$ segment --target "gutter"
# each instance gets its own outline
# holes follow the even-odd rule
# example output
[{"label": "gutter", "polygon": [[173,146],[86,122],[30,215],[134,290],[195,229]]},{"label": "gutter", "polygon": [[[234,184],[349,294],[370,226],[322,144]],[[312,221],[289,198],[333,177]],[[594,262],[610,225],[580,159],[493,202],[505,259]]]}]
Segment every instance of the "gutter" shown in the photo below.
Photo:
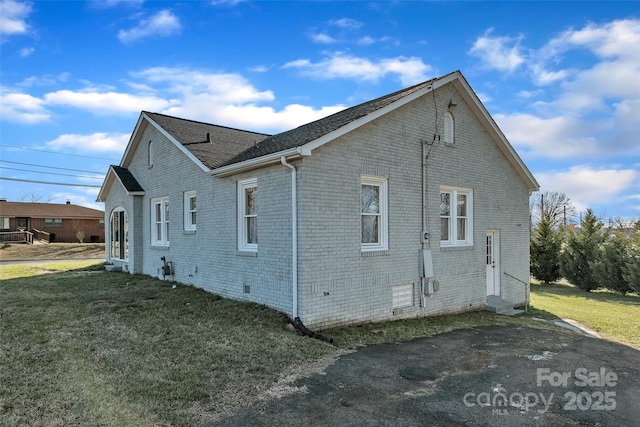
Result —
[{"label": "gutter", "polygon": [[287,158],[291,160],[306,155],[311,155],[310,151],[300,147],[295,147],[289,149],[236,163],[224,166],[214,169],[209,172],[211,176],[223,177],[272,164],[281,162],[281,158],[285,157],[285,163]]}]

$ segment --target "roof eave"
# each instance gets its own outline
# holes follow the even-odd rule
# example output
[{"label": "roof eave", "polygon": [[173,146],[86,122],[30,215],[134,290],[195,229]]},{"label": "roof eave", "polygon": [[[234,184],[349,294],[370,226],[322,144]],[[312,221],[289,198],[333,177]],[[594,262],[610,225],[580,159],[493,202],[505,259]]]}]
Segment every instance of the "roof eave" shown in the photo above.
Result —
[{"label": "roof eave", "polygon": [[294,159],[303,156],[309,155],[312,153],[302,147],[295,147],[289,149],[270,154],[236,163],[213,169],[209,172],[211,176],[224,177],[243,172],[259,168],[276,163],[279,163],[281,158],[284,157],[288,160]]}]

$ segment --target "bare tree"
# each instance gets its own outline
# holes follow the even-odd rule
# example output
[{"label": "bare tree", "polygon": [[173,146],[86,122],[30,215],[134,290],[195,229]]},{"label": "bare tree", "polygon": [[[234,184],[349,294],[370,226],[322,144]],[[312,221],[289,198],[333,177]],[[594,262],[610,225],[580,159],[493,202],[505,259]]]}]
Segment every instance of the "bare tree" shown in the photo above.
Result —
[{"label": "bare tree", "polygon": [[531,219],[532,224],[537,223],[544,218],[550,222],[553,227],[561,226],[565,227],[571,222],[571,218],[576,215],[576,210],[568,197],[563,193],[547,191],[541,194],[538,194],[532,198],[530,207]]},{"label": "bare tree", "polygon": [[[33,202],[31,203],[41,202],[41,201],[43,197],[34,193],[27,193],[23,194],[19,201],[24,202]],[[49,203],[54,199],[50,196],[49,196],[46,202],[42,202],[45,203]]]}]

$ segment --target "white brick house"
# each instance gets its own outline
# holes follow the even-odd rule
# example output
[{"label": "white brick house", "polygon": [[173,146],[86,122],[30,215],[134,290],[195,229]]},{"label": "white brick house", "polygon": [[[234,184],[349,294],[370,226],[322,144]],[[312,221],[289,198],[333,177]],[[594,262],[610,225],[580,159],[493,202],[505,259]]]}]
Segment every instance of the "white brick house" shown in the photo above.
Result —
[{"label": "white brick house", "polygon": [[261,303],[298,318],[311,328],[484,309],[488,296],[495,295],[518,306],[528,301],[529,257],[529,196],[539,185],[490,116],[461,73],[457,71],[356,106],[292,130],[271,136],[142,111],[119,166],[111,166],[97,199],[105,202],[107,258],[125,270],[190,284],[228,298]]}]

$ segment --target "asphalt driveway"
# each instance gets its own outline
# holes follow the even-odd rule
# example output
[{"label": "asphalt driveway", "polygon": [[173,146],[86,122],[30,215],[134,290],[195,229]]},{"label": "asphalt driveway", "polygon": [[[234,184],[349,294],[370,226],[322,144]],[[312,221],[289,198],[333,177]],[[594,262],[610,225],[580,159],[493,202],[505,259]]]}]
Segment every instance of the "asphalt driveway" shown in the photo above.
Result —
[{"label": "asphalt driveway", "polygon": [[213,425],[228,426],[553,426],[640,426],[640,351],[626,346],[561,330],[556,331],[513,326],[490,326],[460,330],[406,342],[369,346],[343,356],[322,372],[294,382],[298,391],[285,397],[261,402]]}]

